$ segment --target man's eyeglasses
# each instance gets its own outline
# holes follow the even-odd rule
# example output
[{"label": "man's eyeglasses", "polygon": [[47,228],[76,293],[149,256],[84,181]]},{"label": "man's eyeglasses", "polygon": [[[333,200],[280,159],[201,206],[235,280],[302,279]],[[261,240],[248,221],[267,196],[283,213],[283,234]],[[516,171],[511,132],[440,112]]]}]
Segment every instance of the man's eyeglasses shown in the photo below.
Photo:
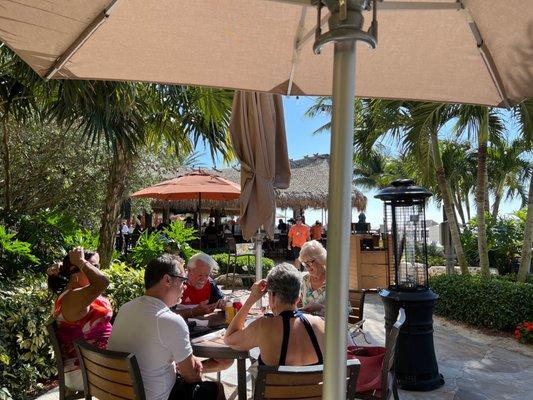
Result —
[{"label": "man's eyeglasses", "polygon": [[187,277],[177,274],[171,273],[169,273],[167,274],[173,277],[179,278],[183,283],[187,283],[188,279]]}]

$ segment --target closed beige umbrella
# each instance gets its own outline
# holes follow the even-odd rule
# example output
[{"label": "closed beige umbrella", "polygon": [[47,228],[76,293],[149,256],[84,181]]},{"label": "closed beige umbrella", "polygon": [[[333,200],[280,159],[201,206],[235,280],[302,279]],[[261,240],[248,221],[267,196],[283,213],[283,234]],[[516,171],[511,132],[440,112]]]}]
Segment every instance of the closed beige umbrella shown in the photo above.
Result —
[{"label": "closed beige umbrella", "polygon": [[234,150],[241,163],[241,175],[240,220],[242,228],[243,237],[249,239],[257,232],[259,228],[263,227],[269,237],[273,237],[276,204],[274,188],[284,189],[288,187],[290,182],[290,170],[286,140],[282,101],[281,96],[263,93],[237,91],[234,97],[232,115],[230,126],[231,138]]},{"label": "closed beige umbrella", "polygon": [[[263,235],[258,231],[262,226],[268,237],[273,238],[276,204],[276,196],[274,188],[284,189],[288,187],[290,182],[290,170],[286,140],[282,100],[280,95],[264,93],[236,91],[234,98],[230,128],[232,142],[235,152],[241,163],[241,180],[240,219],[243,237],[247,239],[255,234],[256,270],[256,281],[260,280],[262,276],[262,249]],[[262,305],[259,299],[258,306]]]}]

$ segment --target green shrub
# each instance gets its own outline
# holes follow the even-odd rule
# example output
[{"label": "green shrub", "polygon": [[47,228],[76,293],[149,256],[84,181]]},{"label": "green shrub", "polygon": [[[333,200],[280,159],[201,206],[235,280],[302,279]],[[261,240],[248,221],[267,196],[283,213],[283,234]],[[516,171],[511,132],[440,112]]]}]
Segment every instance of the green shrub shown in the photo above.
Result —
[{"label": "green shrub", "polygon": [[146,266],[148,262],[165,252],[165,246],[166,242],[163,238],[160,232],[154,231],[153,233],[146,230],[139,238],[136,244],[131,251],[129,258],[130,263],[137,268],[142,268]]},{"label": "green shrub", "polygon": [[[255,256],[252,255],[248,256],[241,256],[237,258],[237,262],[236,273],[241,274],[255,274]],[[225,274],[228,270],[229,257],[227,253],[220,253],[218,254],[213,254],[212,256],[214,260],[218,263],[219,267],[219,274]],[[275,265],[273,260],[265,257],[263,257],[262,272],[262,276],[265,277],[268,273]],[[233,265],[228,271],[233,271]],[[231,257],[233,262],[234,257]]]},{"label": "green shrub", "polygon": [[132,265],[138,268],[144,267],[153,259],[165,252],[177,253],[187,261],[190,257],[198,252],[190,246],[188,242],[196,238],[194,229],[185,227],[182,221],[176,220],[170,224],[170,226],[161,232],[156,231],[152,232],[145,231],[140,237],[137,243],[132,250],[128,259]]},{"label": "green shrub", "polygon": [[79,246],[83,247],[85,249],[95,250],[98,248],[99,240],[99,236],[92,233],[91,231],[78,229],[73,233],[69,235],[65,236],[65,246],[67,250]]},{"label": "green shrub", "polygon": [[499,330],[513,330],[520,322],[533,320],[533,284],[506,281],[502,279],[484,278],[477,276],[449,275],[441,275],[429,278],[432,289],[440,296],[435,309],[436,314],[473,325]]},{"label": "green shrub", "polygon": [[196,229],[192,228],[187,228],[182,221],[176,220],[170,224],[170,226],[165,229],[163,233],[169,241],[168,243],[173,251],[178,251],[184,258],[186,262],[188,259],[198,252],[189,245],[189,242],[197,238],[196,235]]},{"label": "green shrub", "polygon": [[[444,251],[442,247],[440,247],[433,243],[427,245],[427,249],[428,265],[429,267],[434,266],[441,266],[446,265],[446,261],[444,255]],[[422,245],[417,244],[416,255],[416,261],[420,263],[425,263],[426,261],[423,256]]]},{"label": "green shrub", "polygon": [[[19,276],[17,281],[4,281],[0,290],[0,378],[2,382],[1,387],[7,389],[14,399],[25,399],[41,388],[41,382],[57,374],[56,365],[53,361],[53,353],[45,326],[51,315],[52,298],[46,288],[45,278],[26,273]],[[3,388],[0,396],[8,396]]]},{"label": "green shrub", "polygon": [[41,260],[39,272],[44,272],[49,265],[58,260],[63,258],[68,249],[65,238],[75,234],[79,227],[75,221],[70,217],[60,212],[45,211],[31,216],[25,215],[20,217],[16,226],[18,231],[17,238],[30,243],[33,254]]},{"label": "green shrub", "polygon": [[110,281],[106,294],[112,305],[114,313],[118,312],[119,308],[125,303],[144,294],[144,269],[141,270],[132,268],[123,263],[113,262],[111,266],[103,271]]},{"label": "green shrub", "polygon": [[30,243],[21,241],[15,238],[16,234],[7,232],[5,227],[0,225],[0,277],[7,278],[12,278],[19,272],[25,270],[27,266],[38,263],[40,260],[31,253]]},{"label": "green shrub", "polygon": [[[498,218],[494,219],[490,214],[486,214],[488,252],[490,268],[497,268],[499,274],[502,275],[512,272],[516,257],[520,254],[524,235],[524,226],[523,222],[507,218]],[[477,223],[475,219],[472,219],[461,235],[461,240],[468,263],[472,266],[479,266],[479,255],[477,239]]]}]

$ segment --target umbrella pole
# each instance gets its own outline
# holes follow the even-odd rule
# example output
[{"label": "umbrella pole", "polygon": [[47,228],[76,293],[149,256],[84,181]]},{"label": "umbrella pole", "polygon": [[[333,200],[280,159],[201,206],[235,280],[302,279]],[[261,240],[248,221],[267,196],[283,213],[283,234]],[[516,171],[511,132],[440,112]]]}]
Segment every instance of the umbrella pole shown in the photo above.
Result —
[{"label": "umbrella pole", "polygon": [[[258,229],[256,236],[255,243],[255,277],[256,283],[262,279],[262,252],[263,234],[261,233],[261,229]],[[256,303],[257,308],[262,308],[262,297]]]},{"label": "umbrella pole", "polygon": [[324,381],[323,399],[334,400],[345,398],[346,394],[346,342],[348,313],[347,309],[348,297],[351,202],[353,147],[354,102],[355,90],[355,42],[345,42],[334,45],[333,105],[331,148],[331,163],[329,179],[329,199],[328,248],[326,286],[326,321]]},{"label": "umbrella pole", "polygon": [[199,248],[201,251],[202,247],[202,235],[201,224],[202,220],[201,213],[201,193],[199,193],[198,212],[198,224],[199,242]]}]

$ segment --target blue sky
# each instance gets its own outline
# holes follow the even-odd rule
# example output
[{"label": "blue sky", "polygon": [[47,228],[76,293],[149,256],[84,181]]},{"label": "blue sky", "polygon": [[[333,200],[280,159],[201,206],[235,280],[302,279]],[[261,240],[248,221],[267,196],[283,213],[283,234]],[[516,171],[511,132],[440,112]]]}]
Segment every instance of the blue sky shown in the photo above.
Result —
[{"label": "blue sky", "polygon": [[[315,102],[313,97],[284,97],[286,132],[289,158],[294,159],[302,158],[306,155],[321,154],[330,154],[330,133],[326,132],[318,135],[312,134],[316,129],[328,122],[326,117],[321,116],[311,119],[304,116],[305,112]],[[368,204],[366,212],[367,222],[370,222],[373,228],[378,228],[383,219],[382,202],[373,198],[375,191],[370,191],[359,188],[368,198]],[[427,218],[440,222],[442,218],[442,211],[430,202],[426,211]],[[520,201],[516,199],[510,202],[504,202],[501,206],[500,215],[516,211],[520,206]],[[321,220],[322,216],[321,210],[305,210],[306,222],[310,224],[317,220]],[[205,167],[212,167],[213,163],[207,151],[200,145],[197,149],[201,154],[200,159]],[[358,213],[354,210],[352,220],[356,222]],[[224,167],[221,163],[217,162],[218,169]],[[286,215],[292,215],[290,209]]]}]

